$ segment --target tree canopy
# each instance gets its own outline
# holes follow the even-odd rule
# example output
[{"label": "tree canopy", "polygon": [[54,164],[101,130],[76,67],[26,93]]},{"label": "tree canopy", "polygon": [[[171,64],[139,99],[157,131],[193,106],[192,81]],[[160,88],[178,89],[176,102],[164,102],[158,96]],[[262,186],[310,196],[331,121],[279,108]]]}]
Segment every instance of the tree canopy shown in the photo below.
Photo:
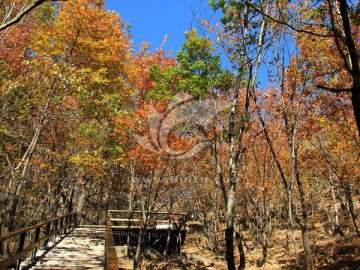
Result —
[{"label": "tree canopy", "polygon": [[[176,55],[169,54],[162,46],[153,52],[145,42],[138,51],[134,49],[130,25],[116,12],[106,10],[106,3],[100,0],[52,1],[0,1],[0,183],[0,235],[76,209],[85,224],[103,224],[108,209],[142,210],[144,214],[155,210],[188,211],[203,227],[202,231],[208,240],[207,248],[226,260],[228,269],[245,269],[250,239],[254,250],[262,250],[257,265],[262,267],[270,258],[268,251],[275,244],[272,240],[276,231],[286,227],[287,250],[294,256],[294,267],[313,269],[325,264],[314,246],[318,242],[315,223],[317,219],[328,225],[329,237],[359,238],[360,123],[359,3],[343,0],[313,1],[239,1],[211,0],[208,4],[222,16],[217,25],[201,20],[205,35],[192,28],[184,34],[186,40]],[[13,246],[9,243],[5,249],[9,254]],[[294,235],[300,230],[301,240]],[[307,260],[300,261],[303,252]]]}]

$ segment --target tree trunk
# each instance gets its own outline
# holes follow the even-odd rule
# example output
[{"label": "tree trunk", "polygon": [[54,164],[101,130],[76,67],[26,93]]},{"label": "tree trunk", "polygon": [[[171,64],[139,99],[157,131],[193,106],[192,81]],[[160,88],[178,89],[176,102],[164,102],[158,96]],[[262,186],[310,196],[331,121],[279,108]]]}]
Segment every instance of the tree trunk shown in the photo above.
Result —
[{"label": "tree trunk", "polygon": [[[235,180],[231,179],[230,187],[228,193],[227,202],[226,223],[225,237],[226,243],[226,259],[228,267],[228,270],[234,270],[236,269],[235,265],[234,248],[234,214],[235,194],[235,190],[236,184],[232,182]],[[243,269],[241,268],[239,267],[239,269]]]},{"label": "tree trunk", "polygon": [[322,205],[323,210],[324,210],[327,217],[328,221],[330,224],[332,231],[333,234],[335,234],[335,223],[332,219],[329,211],[327,206],[326,205],[323,197],[322,192],[319,187],[318,180],[317,182],[317,177],[315,177],[315,180],[317,192],[319,196],[321,205]]},{"label": "tree trunk", "polygon": [[359,237],[360,237],[360,233],[359,229],[357,225],[356,219],[356,215],[354,211],[354,206],[351,193],[350,185],[349,183],[345,183],[344,185],[345,193],[349,208],[349,212],[353,222],[355,230]]},{"label": "tree trunk", "polygon": [[135,169],[133,165],[134,164],[130,164],[131,176],[130,188],[129,197],[129,220],[128,225],[127,244],[127,255],[129,259],[130,257],[131,250],[130,247],[130,220],[132,217],[132,210],[133,196],[133,192],[135,181]]},{"label": "tree trunk", "polygon": [[245,254],[243,246],[243,239],[240,233],[238,226],[235,223],[234,225],[234,229],[236,237],[238,250],[239,250],[240,258],[240,263],[238,269],[239,270],[245,269],[245,262],[246,264],[245,258]]},{"label": "tree trunk", "polygon": [[[171,226],[170,227],[169,225],[168,233],[167,231],[166,246],[164,251],[164,255],[167,256],[169,255],[170,244],[171,236]],[[174,194],[173,190],[175,189],[172,189],[170,197],[170,216],[168,216],[169,221],[170,226],[171,224],[172,224],[172,220],[173,206],[173,200]]]},{"label": "tree trunk", "polygon": [[267,195],[265,195],[263,201],[263,214],[261,217],[261,225],[262,243],[263,255],[262,259],[257,263],[259,267],[263,266],[267,259],[268,247],[268,240],[269,228],[271,225],[271,218],[269,209],[269,205],[268,201],[269,199]]},{"label": "tree trunk", "polygon": [[289,190],[287,191],[288,201],[288,217],[291,229],[291,237],[294,247],[294,252],[295,254],[296,266],[298,270],[300,267],[298,250],[294,232],[295,231],[293,218],[292,199],[292,194],[291,190]]},{"label": "tree trunk", "polygon": [[144,232],[144,228],[141,228],[139,232],[138,239],[137,247],[136,249],[136,253],[133,260],[133,269],[136,270],[141,270],[141,267],[143,259],[143,246],[144,236],[143,238]]},{"label": "tree trunk", "polygon": [[331,187],[331,193],[333,205],[334,215],[334,219],[335,229],[334,233],[337,234],[341,235],[339,236],[344,236],[344,234],[340,227],[339,222],[339,215],[337,206],[336,202],[336,198],[334,188],[334,184],[332,180],[330,181]]},{"label": "tree trunk", "polygon": [[79,217],[78,222],[79,220],[79,223],[81,218],[85,219],[85,216],[83,212],[83,209],[87,199],[88,199],[88,195],[86,189],[83,187],[81,187],[81,193],[78,200],[76,208],[77,213],[79,214],[78,217]]},{"label": "tree trunk", "polygon": [[9,214],[8,227],[7,225],[8,232],[10,232],[14,231],[15,227],[15,218],[16,214],[17,206],[19,202],[19,195],[15,195],[15,196],[12,200],[11,208],[10,209]]},{"label": "tree trunk", "polygon": [[103,194],[104,194],[103,190],[104,186],[101,186],[100,189],[98,199],[97,219],[96,224],[100,224],[101,215],[102,211],[102,206]]},{"label": "tree trunk", "polygon": [[305,254],[306,254],[307,266],[308,269],[313,270],[314,266],[312,254],[310,244],[308,230],[308,222],[306,205],[305,198],[305,194],[300,177],[299,170],[297,162],[297,152],[295,152],[295,170],[296,180],[299,192],[301,205],[302,215],[302,221],[300,224],[301,229]]}]

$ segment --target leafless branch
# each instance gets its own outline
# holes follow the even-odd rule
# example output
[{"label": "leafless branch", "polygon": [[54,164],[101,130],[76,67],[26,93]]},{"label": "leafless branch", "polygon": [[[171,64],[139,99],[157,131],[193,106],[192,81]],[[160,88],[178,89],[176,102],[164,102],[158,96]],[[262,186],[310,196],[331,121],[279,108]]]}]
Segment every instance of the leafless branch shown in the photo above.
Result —
[{"label": "leafless branch", "polygon": [[347,92],[351,92],[354,90],[351,88],[343,88],[337,89],[339,88],[333,88],[320,85],[315,86],[320,89],[322,89],[335,93]]},{"label": "leafless branch", "polygon": [[19,22],[23,17],[34,9],[42,4],[47,1],[57,1],[55,0],[36,0],[36,1],[26,8],[24,8],[12,19],[7,22],[3,22],[2,26],[1,24],[0,27],[0,31],[1,31]]},{"label": "leafless branch", "polygon": [[332,34],[324,34],[318,33],[304,29],[300,28],[297,28],[291,24],[287,22],[283,19],[281,18],[277,18],[270,15],[261,9],[251,2],[247,0],[241,0],[244,1],[242,2],[247,4],[257,12],[258,12],[270,20],[280,25],[283,25],[291,29],[296,32],[309,34],[314,36],[326,38],[335,36]]}]

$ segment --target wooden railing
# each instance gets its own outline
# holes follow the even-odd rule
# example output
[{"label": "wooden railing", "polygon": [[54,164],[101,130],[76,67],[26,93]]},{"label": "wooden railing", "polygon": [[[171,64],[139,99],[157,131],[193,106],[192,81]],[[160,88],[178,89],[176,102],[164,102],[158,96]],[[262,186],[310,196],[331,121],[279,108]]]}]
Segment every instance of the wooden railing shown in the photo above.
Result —
[{"label": "wooden railing", "polygon": [[113,236],[112,225],[109,214],[107,214],[106,226],[105,241],[105,269],[108,270],[113,270],[118,269],[118,260]]},{"label": "wooden railing", "polygon": [[37,249],[43,244],[45,249],[50,238],[59,234],[66,233],[69,228],[77,226],[77,216],[75,212],[59,217],[51,219],[33,226],[21,229],[17,231],[6,234],[0,237],[0,250],[3,250],[3,245],[5,242],[15,238],[19,238],[18,240],[17,251],[9,256],[9,258],[6,258],[0,261],[0,270],[6,269],[7,267],[11,266],[15,267],[16,270],[20,268],[21,259],[26,255],[32,251],[31,260],[35,260],[36,256]]},{"label": "wooden railing", "polygon": [[[128,210],[108,210],[108,213],[113,224],[113,228],[122,229],[131,228],[135,228],[139,229],[143,226],[142,221],[143,215],[142,211],[133,211],[129,212]],[[152,226],[158,224],[169,224],[178,225],[177,221],[186,215],[186,213],[182,213],[160,212],[153,212],[149,213],[145,212],[146,216],[149,218],[147,226]]]},{"label": "wooden railing", "polygon": [[[136,247],[138,245],[139,233],[143,234],[142,244],[146,247],[150,247],[159,251],[163,253],[165,249],[170,252],[174,252],[178,251],[181,256],[181,250],[187,231],[186,227],[187,223],[188,213],[160,212],[149,212],[122,210],[108,210],[108,219],[112,226],[114,241],[116,245],[124,245]],[[146,220],[143,220],[144,213]]]}]

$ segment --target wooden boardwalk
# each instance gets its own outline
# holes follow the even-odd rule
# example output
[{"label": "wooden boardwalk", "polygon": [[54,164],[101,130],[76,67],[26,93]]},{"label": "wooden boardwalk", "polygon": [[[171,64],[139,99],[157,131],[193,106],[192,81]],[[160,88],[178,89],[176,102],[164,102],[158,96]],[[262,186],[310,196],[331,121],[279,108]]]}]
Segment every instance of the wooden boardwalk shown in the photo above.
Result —
[{"label": "wooden boardwalk", "polygon": [[[133,211],[130,216],[127,210],[109,210],[105,226],[78,226],[76,211],[71,213],[44,221],[33,226],[28,227],[0,236],[0,251],[7,245],[17,245],[7,253],[11,254],[0,259],[0,270],[10,269],[23,270],[51,269],[55,270],[78,269],[98,269],[119,270],[119,262],[114,241],[115,236],[117,244],[123,245],[127,243],[128,233],[130,237],[130,244],[136,247],[141,226],[145,227],[144,245],[155,249],[161,252],[168,246],[171,251],[180,251],[186,234],[186,219],[184,214],[177,214],[165,212],[150,212],[152,219],[148,218],[144,225],[136,215],[141,215],[141,211]],[[121,216],[112,218],[111,214]],[[175,221],[172,216],[179,216]]]},{"label": "wooden boardwalk", "polygon": [[104,269],[104,255],[105,233],[105,228],[93,228],[80,227],[76,228],[54,245],[52,244],[48,244],[48,250],[42,250],[38,251],[38,256],[35,262],[29,264],[29,260],[25,260],[21,265],[21,269],[28,270],[47,269],[51,269],[55,270],[60,269],[64,270],[83,269]]}]

